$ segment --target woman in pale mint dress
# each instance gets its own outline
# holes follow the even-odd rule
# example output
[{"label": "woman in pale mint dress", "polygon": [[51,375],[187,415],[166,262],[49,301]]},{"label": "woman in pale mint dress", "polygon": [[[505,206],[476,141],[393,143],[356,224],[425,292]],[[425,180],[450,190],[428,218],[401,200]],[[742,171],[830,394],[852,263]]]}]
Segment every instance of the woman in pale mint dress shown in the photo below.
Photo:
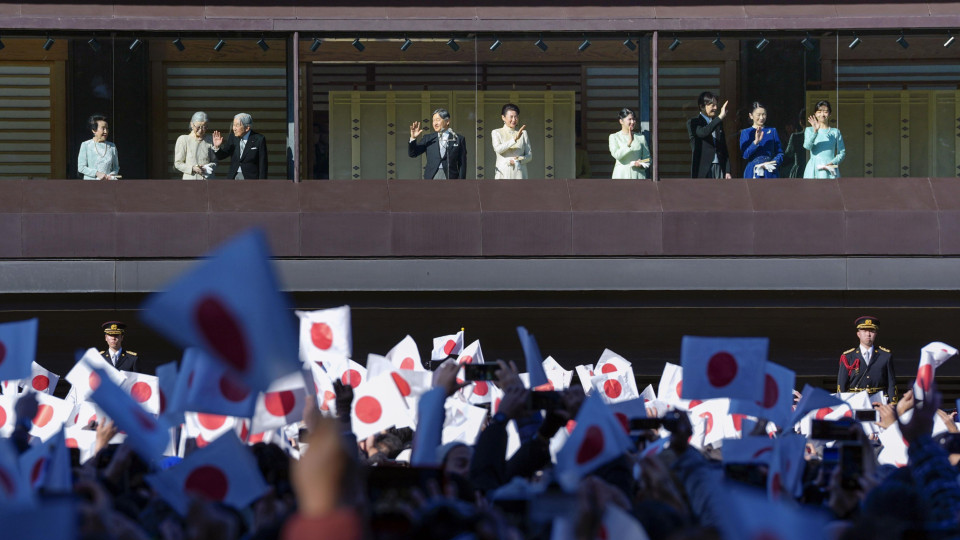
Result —
[{"label": "woman in pale mint dress", "polygon": [[109,127],[105,116],[99,115],[92,115],[88,121],[88,125],[93,135],[92,139],[84,141],[81,145],[78,157],[78,171],[84,180],[115,180],[120,178],[118,157],[116,148],[113,143],[106,141],[109,131]]},{"label": "woman in pale mint dress", "polygon": [[823,100],[816,103],[816,112],[807,119],[811,126],[805,128],[803,147],[810,152],[810,158],[805,166],[804,178],[836,178],[840,177],[839,166],[845,156],[845,146],[839,130],[828,126],[828,120],[831,113],[831,107],[829,101]]},{"label": "woman in pale mint dress", "polygon": [[648,179],[647,169],[650,164],[650,152],[643,135],[635,132],[636,122],[636,114],[630,108],[623,108],[619,114],[619,119],[621,130],[609,136],[609,149],[612,157],[616,160],[612,174],[612,179]]}]

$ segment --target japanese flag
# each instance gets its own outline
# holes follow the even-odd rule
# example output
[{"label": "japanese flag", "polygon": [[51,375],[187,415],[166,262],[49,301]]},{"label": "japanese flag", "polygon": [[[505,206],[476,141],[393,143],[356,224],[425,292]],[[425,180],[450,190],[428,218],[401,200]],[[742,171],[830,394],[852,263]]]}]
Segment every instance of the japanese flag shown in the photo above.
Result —
[{"label": "japanese flag", "polygon": [[529,388],[536,388],[548,384],[549,380],[543,366],[543,358],[540,352],[538,344],[534,336],[523,326],[518,326],[516,329],[521,343],[529,376]]},{"label": "japanese flag", "polygon": [[71,385],[79,401],[86,400],[90,395],[100,384],[100,376],[93,370],[98,370],[105,374],[116,385],[122,384],[125,379],[122,373],[101,356],[95,348],[89,348],[66,375],[66,379]]},{"label": "japanese flag", "polygon": [[174,394],[177,382],[177,362],[174,361],[158,366],[155,371],[158,381],[158,392],[159,414],[165,418],[170,425],[178,425],[182,423],[182,410],[174,411],[170,410],[169,404]]},{"label": "japanese flag", "polygon": [[760,436],[752,436],[739,439],[729,439],[725,440],[722,449],[722,458],[725,463],[758,463],[769,464],[773,456],[773,452],[775,440],[768,437]]},{"label": "japanese flag", "polygon": [[81,426],[75,425],[64,429],[65,437],[65,443],[68,448],[77,448],[80,453],[80,459],[79,461],[81,465],[85,463],[95,455],[96,435],[96,431],[91,429],[85,429]]},{"label": "japanese flag", "polygon": [[73,407],[66,401],[46,394],[36,393],[35,395],[38,401],[38,409],[36,414],[32,420],[29,434],[44,441],[56,435],[61,429],[71,414]]},{"label": "japanese flag", "polygon": [[5,437],[9,437],[13,432],[15,428],[15,411],[16,395],[5,394],[0,396],[0,438]]},{"label": "japanese flag", "polygon": [[705,401],[689,410],[690,419],[693,424],[693,433],[690,444],[696,447],[701,448],[708,445],[719,446],[719,442],[726,437],[726,420],[728,416],[729,400],[725,399],[713,399]]},{"label": "japanese flag", "polygon": [[205,447],[191,454],[180,463],[162,472],[146,477],[147,481],[161,497],[182,516],[186,515],[191,496],[197,496],[204,499],[225,504],[241,510],[266,493],[269,489],[260,472],[253,454],[234,434],[227,434]]},{"label": "japanese flag", "polygon": [[453,335],[437,337],[433,339],[433,348],[431,355],[431,360],[443,360],[451,355],[458,355],[463,348],[464,342],[464,332],[462,330]]},{"label": "japanese flag", "polygon": [[582,477],[602,465],[620,456],[631,447],[631,442],[612,412],[599,396],[591,395],[585,399],[576,417],[576,425],[566,443],[557,455],[556,469],[558,481],[565,490],[574,491]]},{"label": "japanese flag", "polygon": [[639,398],[639,394],[636,389],[636,382],[632,371],[615,371],[597,375],[591,378],[591,383],[594,388],[604,400],[607,404],[631,400]]},{"label": "japanese flag", "polygon": [[597,540],[618,539],[643,540],[649,540],[649,537],[641,524],[632,515],[613,504],[608,504],[605,508]]},{"label": "japanese flag", "polygon": [[802,477],[805,464],[804,454],[805,456],[806,437],[799,435],[791,434],[776,439],[768,473],[767,489],[769,497],[775,501],[785,497],[789,498],[799,496],[802,489]]},{"label": "japanese flag", "polygon": [[368,354],[366,362],[367,379],[371,380],[376,378],[383,374],[391,373],[396,370],[396,369],[392,363],[384,357],[376,354]]},{"label": "japanese flag", "polygon": [[899,468],[907,465],[909,460],[908,455],[908,445],[901,433],[897,423],[893,423],[891,426],[879,433],[879,439],[882,449],[877,458],[880,465],[893,465]]},{"label": "japanese flag", "polygon": [[475,381],[463,388],[461,392],[466,398],[469,404],[475,405],[491,403],[493,399],[492,389],[495,385],[491,382],[485,381]]},{"label": "japanese flag", "polygon": [[765,366],[769,341],[767,338],[720,338],[685,336],[682,341],[681,356],[684,384],[684,396],[688,399],[704,399],[726,397],[756,401],[763,400]]},{"label": "japanese flag", "polygon": [[15,395],[21,393],[20,389],[19,380],[5,380],[0,382],[0,390],[3,390],[0,393],[7,395]]},{"label": "japanese flag", "polygon": [[[418,420],[417,415],[420,397],[432,388],[432,373],[428,371],[423,371],[399,370],[390,374],[396,385],[407,406],[409,417],[409,426],[403,426],[398,423],[398,427],[416,427]],[[496,390],[496,386],[490,385],[491,395]]]},{"label": "japanese flag", "polygon": [[53,395],[55,389],[60,377],[52,372],[46,369],[36,362],[32,362],[31,367],[31,377],[23,381],[23,385],[33,388],[35,391]]},{"label": "japanese flag", "polygon": [[131,397],[149,413],[153,415],[160,415],[160,401],[159,382],[158,377],[134,372],[120,371],[126,377],[121,386],[122,389],[129,393]]},{"label": "japanese flag", "polygon": [[77,404],[73,410],[65,425],[68,427],[77,426],[82,428],[91,426],[93,422],[99,422],[98,416],[103,416],[102,411],[99,411],[94,403],[90,401],[85,401]]},{"label": "japanese flag", "polygon": [[642,399],[635,399],[609,404],[610,409],[614,414],[618,422],[623,428],[625,433],[629,434],[630,430],[630,421],[634,419],[647,417],[645,405]]},{"label": "japanese flag", "polygon": [[921,353],[916,380],[913,387],[914,398],[918,400],[922,401],[932,386],[935,370],[947,360],[957,354],[957,349],[951,346],[941,342],[933,342],[928,344],[921,349]]},{"label": "japanese flag", "polygon": [[335,402],[336,396],[332,380],[326,371],[317,363],[311,362],[307,364],[310,370],[313,380],[319,410],[323,413],[336,413],[336,408]]},{"label": "japanese flag", "polygon": [[724,491],[724,496],[719,501],[722,505],[715,514],[721,518],[719,525],[723,538],[733,539],[768,540],[806,540],[818,538],[829,538],[833,536],[826,528],[827,522],[824,515],[816,511],[804,510],[802,506],[769,499],[757,491],[737,486],[727,486]]},{"label": "japanese flag", "polygon": [[632,373],[632,364],[621,356],[614,352],[608,349],[604,349],[598,361],[594,370],[598,374],[602,374],[618,372],[624,372],[628,371]]},{"label": "japanese flag", "polygon": [[300,344],[301,358],[305,361],[323,361],[325,357],[331,354],[347,357],[352,357],[352,336],[350,307],[346,305],[337,308],[309,311],[295,311],[300,320]]},{"label": "japanese flag", "polygon": [[668,362],[664,366],[663,372],[659,384],[657,394],[661,400],[669,405],[682,410],[687,410],[690,406],[690,400],[683,398],[684,381],[683,380],[683,371],[681,367]]},{"label": "japanese flag", "polygon": [[463,348],[458,357],[456,362],[460,365],[471,364],[483,364],[484,362],[482,351],[479,340],[476,340],[467,346]]},{"label": "japanese flag", "polygon": [[548,356],[543,362],[543,367],[549,381],[547,386],[543,390],[563,390],[568,389],[572,381],[573,371],[564,369],[552,356]]},{"label": "japanese flag", "polygon": [[386,355],[387,360],[391,362],[396,369],[420,371],[425,371],[417,346],[413,338],[408,335],[391,349]]},{"label": "japanese flag", "polygon": [[455,400],[450,399],[445,402],[445,418],[441,440],[441,444],[446,444],[452,442],[461,442],[468,445],[474,445],[487,414],[485,409]]},{"label": "japanese flag", "polygon": [[108,380],[102,382],[90,397],[114,422],[119,429],[126,433],[127,437],[126,441],[130,443],[133,449],[148,463],[161,457],[169,442],[169,427],[165,422],[159,421],[142,407],[129,395],[118,386]]},{"label": "japanese flag", "polygon": [[62,430],[43,443],[33,445],[19,457],[20,471],[27,476],[31,488],[36,489],[42,487],[49,491],[58,492],[72,492],[72,478],[70,458],[65,442],[63,431]]},{"label": "japanese flag", "polygon": [[801,393],[801,399],[797,404],[792,416],[786,427],[792,427],[811,411],[818,410],[827,407],[834,407],[844,405],[843,401],[822,389],[816,388],[806,384]]},{"label": "japanese flag", "polygon": [[[18,453],[11,440],[4,438],[0,438],[0,503],[0,508],[7,507],[13,507],[14,503],[27,504],[33,501],[33,491],[29,482],[29,475],[21,473]],[[4,528],[6,533],[11,522],[4,521]]]},{"label": "japanese flag", "polygon": [[185,351],[182,369],[178,384],[186,386],[186,396],[181,406],[183,410],[218,415],[248,417],[252,415],[256,407],[257,395],[236,373],[197,348],[190,348]]},{"label": "japanese flag", "polygon": [[351,409],[351,420],[352,430],[359,440],[364,439],[383,430],[405,422],[403,416],[408,415],[406,406],[400,393],[392,377],[382,376],[368,382],[359,388],[355,389],[354,398]]},{"label": "japanese flag", "polygon": [[34,318],[27,320],[0,324],[0,380],[28,379],[31,375],[31,364],[35,361],[37,337],[38,319]]},{"label": "japanese flag", "polygon": [[266,393],[261,393],[257,400],[255,412],[250,427],[251,432],[258,433],[282,427],[302,420],[307,392],[302,375],[298,373],[281,378],[273,383]]},{"label": "japanese flag", "polygon": [[149,297],[143,305],[143,319],[165,336],[184,347],[200,347],[236,372],[253,391],[263,390],[276,378],[298,370],[297,331],[289,311],[287,299],[280,291],[271,263],[265,235],[258,229],[238,236],[221,246],[162,291]]},{"label": "japanese flag", "polygon": [[762,400],[752,401],[737,399],[732,399],[730,409],[732,413],[739,413],[767,419],[782,427],[786,427],[793,412],[793,392],[795,381],[795,373],[791,370],[768,361],[765,366],[764,387],[764,394]]},{"label": "japanese flag", "polygon": [[355,390],[367,381],[367,371],[365,367],[352,360],[348,360],[343,371],[336,375],[344,385],[352,386]]},{"label": "japanese flag", "polygon": [[184,433],[187,438],[194,438],[198,448],[203,448],[227,433],[233,432],[239,436],[242,432],[244,427],[243,419],[229,416],[201,413],[185,412]]},{"label": "japanese flag", "polygon": [[590,395],[593,391],[591,379],[595,374],[593,364],[587,364],[585,365],[578,365],[574,368],[583,389],[586,395]]}]

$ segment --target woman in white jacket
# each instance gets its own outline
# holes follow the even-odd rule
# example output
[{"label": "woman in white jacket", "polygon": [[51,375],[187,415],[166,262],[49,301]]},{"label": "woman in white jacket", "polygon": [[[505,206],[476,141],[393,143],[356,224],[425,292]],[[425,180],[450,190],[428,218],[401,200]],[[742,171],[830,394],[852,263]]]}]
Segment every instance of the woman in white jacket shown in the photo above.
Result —
[{"label": "woman in white jacket", "polygon": [[612,174],[612,179],[645,179],[649,177],[647,171],[650,164],[650,152],[643,135],[634,131],[636,124],[636,114],[630,108],[623,108],[619,114],[619,122],[621,126],[621,130],[609,136],[609,149],[612,157],[616,160]]},{"label": "woman in white jacket", "polygon": [[516,127],[519,122],[519,108],[511,102],[502,107],[502,119],[504,123],[503,127],[492,131],[491,136],[493,148],[497,155],[496,164],[495,179],[524,179],[528,177],[526,164],[532,156],[528,135],[525,130],[526,126]]}]

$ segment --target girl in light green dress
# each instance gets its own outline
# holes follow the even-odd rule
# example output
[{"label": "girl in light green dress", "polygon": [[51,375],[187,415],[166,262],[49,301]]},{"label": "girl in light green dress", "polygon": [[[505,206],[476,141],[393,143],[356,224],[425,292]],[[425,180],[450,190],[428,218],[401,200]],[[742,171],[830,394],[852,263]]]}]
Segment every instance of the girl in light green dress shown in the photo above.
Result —
[{"label": "girl in light green dress", "polygon": [[630,108],[624,108],[620,111],[619,118],[621,130],[609,136],[609,149],[615,163],[612,175],[612,179],[648,179],[648,168],[650,164],[650,152],[643,135],[633,131],[636,125],[636,114]]},{"label": "girl in light green dress", "polygon": [[828,120],[832,111],[829,101],[821,100],[816,105],[816,113],[808,117],[809,127],[805,128],[803,147],[810,151],[810,158],[805,166],[804,178],[819,178],[823,179],[840,177],[839,166],[845,156],[845,146],[839,130],[828,126]]}]

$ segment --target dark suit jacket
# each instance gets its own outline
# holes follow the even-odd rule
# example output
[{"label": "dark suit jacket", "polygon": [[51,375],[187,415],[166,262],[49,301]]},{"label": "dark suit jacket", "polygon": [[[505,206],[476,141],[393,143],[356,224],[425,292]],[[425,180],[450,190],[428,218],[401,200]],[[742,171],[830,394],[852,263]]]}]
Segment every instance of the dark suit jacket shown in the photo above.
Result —
[{"label": "dark suit jacket", "polygon": [[[897,397],[896,391],[894,363],[891,351],[880,346],[874,345],[874,352],[868,367],[864,360],[859,346],[844,352],[841,356],[838,377],[838,392],[845,392],[852,388],[879,388],[886,392],[888,399],[895,401]],[[856,366],[858,361],[860,366],[851,373],[846,365]]]},{"label": "dark suit jacket", "polygon": [[[710,178],[710,170],[715,156],[717,156],[721,171],[725,173],[730,173],[729,154],[727,148],[722,122],[719,116],[715,117],[707,124],[703,116],[699,114],[687,121],[687,129],[690,140],[692,151],[691,178]],[[713,133],[716,132],[716,145],[714,144]]]},{"label": "dark suit jacket", "polygon": [[[137,371],[137,366],[138,354],[136,353],[122,348],[117,363],[115,367],[119,370],[128,371],[132,372]],[[111,362],[109,352],[105,350],[99,351],[101,355],[108,363]]]},{"label": "dark suit jacket", "polygon": [[242,156],[239,151],[240,141],[232,132],[219,149],[215,151],[215,156],[219,159],[230,157],[230,168],[227,176],[230,180],[235,178],[238,169],[242,171],[244,179],[266,179],[268,174],[267,161],[267,148],[264,136],[251,130]]},{"label": "dark suit jacket", "polygon": [[426,152],[427,160],[423,175],[423,179],[433,179],[438,169],[442,165],[445,174],[448,179],[465,179],[467,166],[467,148],[465,144],[465,138],[459,134],[455,134],[455,138],[450,141],[444,158],[441,162],[438,140],[438,134],[434,132],[426,135],[420,139],[409,142],[408,155],[412,158],[417,157]]}]

